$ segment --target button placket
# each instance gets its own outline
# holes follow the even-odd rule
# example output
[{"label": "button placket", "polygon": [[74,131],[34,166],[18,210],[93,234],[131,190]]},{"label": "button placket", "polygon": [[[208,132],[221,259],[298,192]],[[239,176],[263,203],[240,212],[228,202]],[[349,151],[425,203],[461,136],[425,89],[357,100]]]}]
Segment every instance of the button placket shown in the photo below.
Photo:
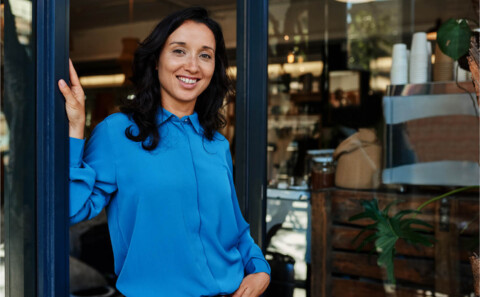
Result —
[{"label": "button placket", "polygon": [[[194,171],[195,180],[197,185],[197,199],[196,203],[198,219],[199,219],[198,238],[199,242],[201,245],[204,259],[204,263],[207,267],[209,276],[214,280],[217,286],[220,291],[220,286],[214,276],[210,266],[203,241],[200,234],[201,232],[201,225],[202,225],[199,206],[198,185],[198,181],[197,174],[193,157],[192,146],[189,133],[184,125],[185,124],[192,124],[188,117],[185,119],[180,121],[182,125],[180,125],[188,143],[188,147],[190,150],[190,158],[192,163],[192,167]],[[189,129],[193,130],[193,126]]]}]

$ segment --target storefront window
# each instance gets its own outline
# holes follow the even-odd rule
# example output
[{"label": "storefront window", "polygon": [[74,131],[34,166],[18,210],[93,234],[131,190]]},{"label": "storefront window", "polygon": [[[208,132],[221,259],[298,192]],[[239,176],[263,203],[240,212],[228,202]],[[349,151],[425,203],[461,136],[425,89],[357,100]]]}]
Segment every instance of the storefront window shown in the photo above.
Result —
[{"label": "storefront window", "polygon": [[1,2],[1,51],[0,144],[1,178],[1,222],[0,259],[0,296],[20,297],[36,295],[35,275],[36,271],[36,236],[35,187],[36,169],[35,163],[36,131],[35,120],[36,116],[35,83],[35,26],[33,20],[34,10],[31,1],[9,0]]},{"label": "storefront window", "polygon": [[[452,189],[478,184],[478,156],[469,155],[478,151],[478,107],[461,88],[474,92],[472,84],[466,82],[457,87],[452,75],[447,79],[434,79],[434,73],[444,69],[435,60],[438,56],[435,36],[440,24],[450,18],[466,18],[478,20],[478,5],[468,0],[458,1],[273,1],[269,2],[268,118],[267,179],[267,254],[272,264],[272,283],[266,296],[382,296],[395,293],[404,296],[426,296],[437,294],[452,296],[471,296],[473,291],[473,276],[468,257],[474,252],[478,254],[478,189],[427,205],[417,217],[427,223],[419,233],[431,239],[429,247],[418,247],[402,240],[394,248],[392,260],[394,270],[378,264],[378,253],[368,253],[374,246],[374,240],[362,249],[356,250],[365,236],[353,242],[355,238],[372,220],[350,221],[351,217],[366,210],[362,200],[377,201],[381,210],[394,201],[390,209],[391,215],[407,209],[415,209],[428,200]],[[393,45],[402,43],[411,51],[413,34],[417,32],[425,32],[425,64],[426,82],[393,86],[391,79]],[[452,174],[438,174],[432,168],[438,164],[446,172],[445,166],[453,166]],[[463,110],[439,107],[459,99],[457,106],[470,105]],[[477,168],[477,183],[468,178],[470,168]],[[400,108],[405,108],[402,120],[398,118]],[[418,174],[404,174],[405,167]],[[452,60],[448,72],[454,72]],[[469,249],[463,243],[470,242]]]}]

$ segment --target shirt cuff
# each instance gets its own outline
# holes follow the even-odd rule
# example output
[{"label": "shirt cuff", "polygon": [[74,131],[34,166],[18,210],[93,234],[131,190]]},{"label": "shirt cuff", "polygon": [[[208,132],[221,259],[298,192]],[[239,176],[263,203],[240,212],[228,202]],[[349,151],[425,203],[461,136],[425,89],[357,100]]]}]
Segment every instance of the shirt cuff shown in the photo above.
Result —
[{"label": "shirt cuff", "polygon": [[264,272],[270,275],[271,274],[271,270],[269,265],[267,261],[263,259],[256,258],[252,258],[248,263],[245,269],[247,273],[247,274],[251,274],[255,273]]},{"label": "shirt cuff", "polygon": [[70,147],[70,158],[69,163],[70,167],[80,167],[83,157],[84,147],[85,143],[85,139],[81,139],[70,137],[69,143]]}]

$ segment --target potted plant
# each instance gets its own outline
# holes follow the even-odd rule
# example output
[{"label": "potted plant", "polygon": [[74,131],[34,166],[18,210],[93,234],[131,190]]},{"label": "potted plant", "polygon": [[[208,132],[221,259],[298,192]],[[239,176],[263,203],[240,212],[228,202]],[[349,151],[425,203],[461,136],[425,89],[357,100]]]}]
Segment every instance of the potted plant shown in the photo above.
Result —
[{"label": "potted plant", "polygon": [[[365,226],[361,232],[354,238],[352,242],[356,242],[366,231],[370,230],[375,231],[363,239],[357,249],[361,250],[366,244],[374,242],[374,252],[378,253],[378,257],[377,264],[385,269],[387,273],[387,283],[394,285],[396,282],[394,274],[394,261],[396,253],[396,245],[401,238],[409,244],[418,245],[423,245],[429,247],[433,246],[435,240],[432,236],[426,235],[425,231],[434,227],[423,220],[416,218],[417,214],[420,214],[424,207],[434,202],[457,193],[476,188],[480,186],[469,186],[454,190],[439,196],[432,198],[421,205],[416,209],[411,209],[401,210],[393,214],[389,213],[392,206],[402,201],[395,201],[389,204],[382,210],[380,210],[376,199],[362,201],[363,212],[350,217],[349,221],[353,221],[368,218],[374,221],[370,224]],[[469,260],[475,261],[478,266],[478,257],[474,257]],[[472,263],[474,274],[476,266]],[[479,290],[478,286],[474,289]]]}]

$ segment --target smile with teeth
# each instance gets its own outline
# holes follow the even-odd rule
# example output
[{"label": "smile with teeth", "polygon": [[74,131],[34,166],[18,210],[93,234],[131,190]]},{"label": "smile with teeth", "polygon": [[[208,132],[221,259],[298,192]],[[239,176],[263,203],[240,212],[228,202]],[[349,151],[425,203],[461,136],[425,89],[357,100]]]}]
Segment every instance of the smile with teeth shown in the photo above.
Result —
[{"label": "smile with teeth", "polygon": [[199,80],[197,79],[192,79],[184,77],[182,77],[178,76],[177,78],[181,81],[188,84],[194,84]]}]

